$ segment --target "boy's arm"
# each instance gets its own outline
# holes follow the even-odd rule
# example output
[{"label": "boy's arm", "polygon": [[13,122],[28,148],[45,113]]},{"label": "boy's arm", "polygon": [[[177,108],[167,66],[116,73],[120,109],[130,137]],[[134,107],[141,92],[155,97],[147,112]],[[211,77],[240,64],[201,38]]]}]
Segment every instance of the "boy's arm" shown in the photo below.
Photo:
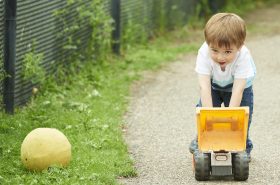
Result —
[{"label": "boy's arm", "polygon": [[229,107],[239,107],[241,103],[242,98],[244,89],[246,85],[246,79],[235,79],[233,85],[232,94],[230,102]]},{"label": "boy's arm", "polygon": [[211,87],[210,76],[208,75],[203,75],[199,74],[198,77],[199,81],[200,91],[202,106],[205,107],[213,107],[211,92]]}]

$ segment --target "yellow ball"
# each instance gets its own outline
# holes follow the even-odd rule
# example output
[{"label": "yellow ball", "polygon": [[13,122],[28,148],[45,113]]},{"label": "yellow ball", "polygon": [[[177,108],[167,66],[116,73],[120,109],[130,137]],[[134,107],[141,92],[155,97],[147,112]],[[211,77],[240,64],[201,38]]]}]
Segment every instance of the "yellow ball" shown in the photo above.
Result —
[{"label": "yellow ball", "polygon": [[66,137],[63,133],[56,129],[52,128],[37,128],[30,132],[25,138],[21,146],[21,159],[24,165],[27,169],[37,171],[41,171],[53,165],[64,167],[68,165],[70,161],[71,157],[71,145]]}]

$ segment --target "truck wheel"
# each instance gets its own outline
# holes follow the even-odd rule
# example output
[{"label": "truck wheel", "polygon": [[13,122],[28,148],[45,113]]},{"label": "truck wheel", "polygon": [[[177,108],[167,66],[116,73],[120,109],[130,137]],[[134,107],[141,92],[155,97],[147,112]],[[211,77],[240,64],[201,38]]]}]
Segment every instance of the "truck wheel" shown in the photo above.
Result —
[{"label": "truck wheel", "polygon": [[241,152],[243,153],[238,153],[233,156],[233,171],[234,179],[238,181],[246,181],[248,179],[249,173],[249,160],[248,156],[246,152]]},{"label": "truck wheel", "polygon": [[209,155],[198,151],[195,151],[193,155],[194,155],[194,161],[195,175],[195,179],[199,181],[204,181],[209,180],[210,176],[210,159]]}]

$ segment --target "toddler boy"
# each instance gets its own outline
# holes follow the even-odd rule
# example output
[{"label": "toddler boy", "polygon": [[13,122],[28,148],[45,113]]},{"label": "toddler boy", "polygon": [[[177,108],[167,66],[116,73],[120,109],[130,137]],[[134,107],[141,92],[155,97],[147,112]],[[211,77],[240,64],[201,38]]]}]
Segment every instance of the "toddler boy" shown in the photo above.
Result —
[{"label": "toddler boy", "polygon": [[[253,110],[253,92],[252,85],[256,72],[256,68],[250,52],[244,44],[246,36],[246,28],[244,20],[237,15],[232,13],[217,13],[210,18],[205,27],[204,31],[205,41],[198,52],[195,70],[197,72],[200,89],[200,100],[197,106],[208,107],[221,107],[222,103],[223,103],[225,107],[231,107],[248,106],[250,111],[249,115],[248,130],[248,135],[246,149],[250,160],[250,153],[253,148],[252,142],[249,138],[249,128],[251,123]],[[197,139],[194,139],[191,143],[189,149],[192,154],[197,148]]]}]

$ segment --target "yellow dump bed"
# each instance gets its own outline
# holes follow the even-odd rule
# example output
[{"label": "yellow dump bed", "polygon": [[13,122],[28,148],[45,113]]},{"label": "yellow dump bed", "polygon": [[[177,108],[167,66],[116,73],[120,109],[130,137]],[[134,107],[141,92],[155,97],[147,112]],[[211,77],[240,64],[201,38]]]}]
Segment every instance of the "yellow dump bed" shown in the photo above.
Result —
[{"label": "yellow dump bed", "polygon": [[225,107],[215,108],[203,107],[199,107],[196,109],[198,136],[198,144],[199,150],[204,151],[219,151],[223,150],[228,151],[244,151],[246,148],[246,144],[248,125],[249,111],[249,107]]}]

